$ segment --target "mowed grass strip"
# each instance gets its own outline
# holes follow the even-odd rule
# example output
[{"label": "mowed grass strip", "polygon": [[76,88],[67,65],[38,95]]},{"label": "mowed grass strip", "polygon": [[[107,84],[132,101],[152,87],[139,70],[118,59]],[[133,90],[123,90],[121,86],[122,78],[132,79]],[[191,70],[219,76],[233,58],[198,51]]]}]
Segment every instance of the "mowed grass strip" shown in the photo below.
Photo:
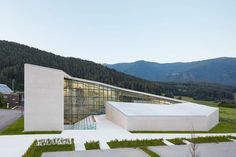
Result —
[{"label": "mowed grass strip", "polygon": [[198,137],[190,139],[186,139],[189,141],[193,143],[212,143],[227,142],[233,142],[229,139],[233,137],[231,136],[208,136],[206,137]]},{"label": "mowed grass strip", "polygon": [[158,154],[152,151],[146,147],[140,147],[141,151],[142,150],[151,157],[160,157]]},{"label": "mowed grass strip", "polygon": [[141,140],[137,139],[138,140],[113,140],[106,143],[108,144],[110,148],[127,148],[134,147],[132,148],[140,147],[151,146],[155,146],[166,145],[163,143],[163,139],[145,139]]},{"label": "mowed grass strip", "polygon": [[36,146],[34,150],[34,151],[31,156],[21,156],[24,157],[41,157],[42,153],[47,152],[51,152],[66,151],[74,151],[75,149],[70,145],[53,145],[51,146]]},{"label": "mowed grass strip", "polygon": [[89,141],[91,142],[86,142],[84,145],[86,149],[87,150],[100,149],[100,146],[99,141]]},{"label": "mowed grass strip", "polygon": [[168,141],[176,145],[181,145],[186,144],[182,141],[187,139],[185,138],[176,138],[172,139],[167,139]]},{"label": "mowed grass strip", "polygon": [[[45,145],[37,145],[37,140],[34,141],[28,149],[22,156],[23,157],[41,157],[42,155],[42,153],[46,152],[50,152],[67,151],[74,151],[75,149],[74,139],[71,139],[71,142],[68,144],[55,144],[49,143]],[[54,140],[49,140],[52,141]]]},{"label": "mowed grass strip", "polygon": [[24,129],[24,118],[22,117],[20,118],[6,128],[2,131],[1,130],[0,135],[9,135],[22,134],[22,133]]},{"label": "mowed grass strip", "polygon": [[230,139],[232,139],[236,140],[236,137],[235,136],[231,136]]},{"label": "mowed grass strip", "polygon": [[10,125],[5,129],[0,132],[0,135],[14,135],[29,134],[59,134],[62,132],[60,131],[38,131],[28,132],[24,132],[24,118],[22,117],[20,118]]}]

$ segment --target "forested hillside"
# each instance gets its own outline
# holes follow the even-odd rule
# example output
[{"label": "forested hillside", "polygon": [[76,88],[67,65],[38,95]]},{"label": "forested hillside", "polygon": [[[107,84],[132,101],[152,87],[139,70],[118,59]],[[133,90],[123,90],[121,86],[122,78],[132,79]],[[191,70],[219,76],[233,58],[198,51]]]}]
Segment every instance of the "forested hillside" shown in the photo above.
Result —
[{"label": "forested hillside", "polygon": [[102,82],[113,85],[130,89],[156,94],[161,94],[172,97],[173,95],[188,96],[194,97],[196,99],[221,101],[222,100],[233,100],[234,98],[232,93],[236,92],[235,88],[228,86],[224,86],[215,84],[197,83],[176,83],[154,82],[149,81],[125,74],[96,63],[89,61],[71,57],[65,57],[57,55],[44,51],[17,43],[5,41],[0,41],[0,82],[8,85],[11,87],[12,80],[15,80],[15,84],[16,90],[23,90],[24,75],[24,71],[23,67],[24,63],[29,63],[63,70],[64,71],[72,76]]},{"label": "forested hillside", "polygon": [[12,42],[4,41],[0,41],[0,82],[7,84],[11,86],[11,81],[15,78],[16,88],[18,90],[23,90],[23,79],[24,73],[23,67],[24,63],[29,63],[54,68],[60,69],[73,76],[76,77],[98,81],[118,86],[156,94],[160,94],[160,88],[157,84],[122,73],[108,68],[103,66],[104,65],[98,64],[93,62],[71,57],[64,57],[50,53],[34,48],[20,44]]},{"label": "forested hillside", "polygon": [[161,81],[184,82],[188,81],[199,82],[204,82],[221,84],[235,86],[236,88],[236,58],[224,57],[212,59],[205,60],[192,62],[188,62],[182,63],[183,62],[171,63],[164,63],[162,64],[153,62],[143,61],[138,61],[130,63],[121,63],[110,65],[105,65],[118,71],[134,76],[148,80],[155,81]]}]

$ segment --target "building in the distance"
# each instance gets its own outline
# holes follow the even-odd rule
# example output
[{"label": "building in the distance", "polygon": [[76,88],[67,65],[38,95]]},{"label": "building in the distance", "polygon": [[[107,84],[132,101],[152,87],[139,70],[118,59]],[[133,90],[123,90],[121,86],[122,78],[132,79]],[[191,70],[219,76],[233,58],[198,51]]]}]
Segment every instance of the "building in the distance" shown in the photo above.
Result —
[{"label": "building in the distance", "polygon": [[10,108],[12,107],[19,106],[23,106],[24,95],[23,92],[16,92],[14,93],[8,86],[4,84],[0,84],[0,94],[2,94],[4,99],[5,99],[6,105],[6,106]]},{"label": "building in the distance", "polygon": [[[24,125],[25,131],[45,131],[69,129],[78,129],[83,121],[84,128],[92,127],[95,123],[93,117],[89,120],[85,119],[92,116],[90,115],[106,114],[108,119],[129,130],[153,130],[157,129],[164,130],[190,130],[196,126],[195,130],[208,130],[218,123],[218,109],[201,105],[195,104],[191,106],[192,104],[183,101],[147,93],[126,89],[98,82],[72,77],[60,70],[33,65],[29,64],[25,64],[25,81],[24,86],[25,92],[25,121]],[[144,117],[149,117],[140,122],[140,126],[128,127],[127,126],[119,123],[127,123],[127,121],[121,119],[124,117],[130,117],[130,113],[134,113],[136,116],[132,123],[133,126],[135,119],[137,122]],[[174,123],[176,123],[175,127],[164,127]],[[203,112],[195,112],[194,110],[205,111]],[[150,124],[148,125],[143,125],[141,122]],[[181,129],[180,125],[184,125],[183,129]],[[162,111],[165,104],[165,111]],[[118,105],[114,102],[119,102],[119,105]],[[108,109],[104,109],[106,105]],[[179,111],[183,109],[183,113]],[[160,122],[162,118],[163,123]]]}]

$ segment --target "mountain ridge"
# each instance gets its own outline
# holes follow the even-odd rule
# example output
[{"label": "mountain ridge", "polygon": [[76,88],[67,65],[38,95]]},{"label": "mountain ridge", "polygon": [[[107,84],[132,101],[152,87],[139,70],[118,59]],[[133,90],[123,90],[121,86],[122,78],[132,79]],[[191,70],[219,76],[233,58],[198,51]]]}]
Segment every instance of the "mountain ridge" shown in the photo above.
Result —
[{"label": "mountain ridge", "polygon": [[148,80],[154,81],[181,82],[189,81],[198,82],[202,82],[217,83],[227,85],[231,85],[236,86],[236,58],[232,57],[219,57],[217,58],[209,59],[198,61],[186,62],[164,63],[159,63],[140,60],[134,62],[128,63],[106,64],[105,66],[116,70],[128,74]]},{"label": "mountain ridge", "polygon": [[218,101],[234,101],[233,93],[236,93],[236,89],[230,86],[226,86],[214,84],[198,83],[184,82],[186,83],[156,82],[146,80],[117,71],[91,61],[84,60],[79,58],[69,57],[65,57],[58,55],[45,51],[25,45],[13,42],[6,41],[0,40],[0,82],[11,86],[12,80],[14,80],[16,90],[23,91],[24,83],[24,64],[26,63],[48,67],[62,70],[74,77],[97,81],[113,85],[124,88],[131,89],[138,91],[144,92],[171,97],[176,96],[187,96],[192,97],[196,99]]}]

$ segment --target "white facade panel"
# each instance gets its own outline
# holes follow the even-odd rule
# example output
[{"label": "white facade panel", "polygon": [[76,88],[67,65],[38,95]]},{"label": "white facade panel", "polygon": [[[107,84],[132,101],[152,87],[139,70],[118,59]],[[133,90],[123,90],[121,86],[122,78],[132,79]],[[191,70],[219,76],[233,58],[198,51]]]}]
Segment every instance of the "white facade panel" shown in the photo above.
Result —
[{"label": "white facade panel", "polygon": [[24,81],[25,79],[24,87],[25,93],[25,100],[24,129],[26,131],[59,131],[63,130],[64,124],[64,72],[58,70],[27,64],[25,64],[25,75]]}]

